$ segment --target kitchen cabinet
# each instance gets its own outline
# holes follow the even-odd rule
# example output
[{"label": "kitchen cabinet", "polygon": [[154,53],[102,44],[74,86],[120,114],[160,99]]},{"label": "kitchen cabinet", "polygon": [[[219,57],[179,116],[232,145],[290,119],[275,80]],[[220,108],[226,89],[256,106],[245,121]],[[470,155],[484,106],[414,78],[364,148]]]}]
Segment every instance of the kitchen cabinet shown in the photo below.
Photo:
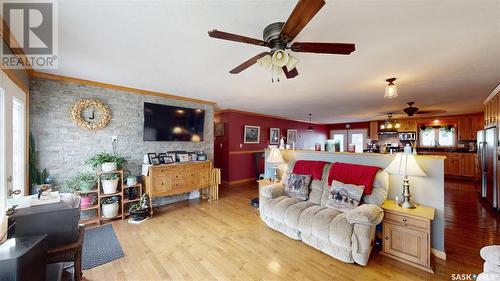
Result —
[{"label": "kitchen cabinet", "polygon": [[463,117],[458,120],[458,126],[457,131],[458,129],[457,135],[458,141],[464,141],[473,140],[473,136],[472,135],[476,136],[475,131],[473,135],[472,132],[472,128],[473,118],[471,117]]},{"label": "kitchen cabinet", "polygon": [[399,129],[398,127],[398,132],[416,132],[417,130],[417,120],[413,119],[401,119],[400,121],[399,119],[400,127]]},{"label": "kitchen cabinet", "polygon": [[371,121],[369,131],[371,141],[372,140],[377,140],[378,142],[379,138],[378,132],[379,126],[378,121]]},{"label": "kitchen cabinet", "polygon": [[478,171],[477,166],[476,153],[445,152],[423,152],[418,154],[429,155],[436,155],[445,156],[446,158],[444,162],[444,172],[445,176],[454,176],[459,177],[478,178]]},{"label": "kitchen cabinet", "polygon": [[497,125],[498,115],[499,110],[498,107],[499,106],[498,101],[498,97],[496,96],[491,99],[488,102],[485,106],[484,113],[485,113],[484,118],[484,128],[488,128],[493,127]]}]

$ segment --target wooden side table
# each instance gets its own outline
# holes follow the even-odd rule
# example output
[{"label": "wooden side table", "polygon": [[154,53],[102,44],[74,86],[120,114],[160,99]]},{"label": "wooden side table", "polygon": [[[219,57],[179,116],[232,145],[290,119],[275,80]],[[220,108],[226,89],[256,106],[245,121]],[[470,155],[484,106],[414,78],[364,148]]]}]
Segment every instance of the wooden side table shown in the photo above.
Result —
[{"label": "wooden side table", "polygon": [[415,209],[407,209],[401,208],[394,200],[386,200],[381,207],[384,209],[383,230],[383,245],[381,254],[387,256],[391,257],[407,264],[429,272],[433,273],[430,254],[431,254],[430,246],[431,232],[431,222],[434,218],[436,209],[428,207],[417,205]]}]

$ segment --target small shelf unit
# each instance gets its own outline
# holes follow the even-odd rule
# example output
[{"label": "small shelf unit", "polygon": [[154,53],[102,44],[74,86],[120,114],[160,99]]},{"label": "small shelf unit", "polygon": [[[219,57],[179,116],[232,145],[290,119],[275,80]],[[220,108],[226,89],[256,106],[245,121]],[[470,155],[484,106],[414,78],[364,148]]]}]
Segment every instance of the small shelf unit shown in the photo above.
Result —
[{"label": "small shelf unit", "polygon": [[[126,185],[123,169],[110,172],[98,172],[97,175],[98,178],[97,189],[86,191],[82,191],[79,193],[86,194],[94,193],[97,198],[97,203],[91,206],[81,208],[81,212],[90,211],[95,211],[95,215],[91,217],[80,218],[80,223],[86,225],[100,225],[104,223],[119,219],[124,219],[129,216],[128,207],[129,209],[129,204],[139,202],[143,192],[141,182],[134,185]],[[102,217],[102,207],[101,200],[113,196],[118,197],[119,210],[117,215],[110,218]],[[101,176],[105,174],[119,174],[119,179],[117,188],[117,192],[110,194],[104,194],[102,189],[101,180]],[[130,189],[136,189],[135,195],[133,199],[129,199]]]}]

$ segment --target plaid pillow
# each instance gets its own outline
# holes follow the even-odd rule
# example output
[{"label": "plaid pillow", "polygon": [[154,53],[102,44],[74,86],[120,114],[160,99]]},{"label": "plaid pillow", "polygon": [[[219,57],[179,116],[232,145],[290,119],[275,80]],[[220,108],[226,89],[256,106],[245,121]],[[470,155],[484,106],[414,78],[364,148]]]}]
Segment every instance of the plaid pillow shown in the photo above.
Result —
[{"label": "plaid pillow", "polygon": [[309,195],[309,185],[311,181],[311,176],[307,175],[295,174],[291,173],[288,177],[284,192],[285,195],[293,198],[297,198],[303,200],[307,200]]}]

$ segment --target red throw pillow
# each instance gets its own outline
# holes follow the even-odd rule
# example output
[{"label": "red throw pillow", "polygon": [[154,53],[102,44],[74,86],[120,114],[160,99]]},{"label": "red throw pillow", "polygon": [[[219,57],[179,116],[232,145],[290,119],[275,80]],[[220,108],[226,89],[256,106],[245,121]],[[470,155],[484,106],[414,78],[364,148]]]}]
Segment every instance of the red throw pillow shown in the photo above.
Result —
[{"label": "red throw pillow", "polygon": [[329,175],[328,180],[328,184],[331,186],[333,180],[336,180],[346,184],[362,185],[366,187],[363,192],[363,195],[370,195],[372,191],[373,184],[377,173],[381,168],[380,167],[354,164],[336,162],[332,164]]}]

